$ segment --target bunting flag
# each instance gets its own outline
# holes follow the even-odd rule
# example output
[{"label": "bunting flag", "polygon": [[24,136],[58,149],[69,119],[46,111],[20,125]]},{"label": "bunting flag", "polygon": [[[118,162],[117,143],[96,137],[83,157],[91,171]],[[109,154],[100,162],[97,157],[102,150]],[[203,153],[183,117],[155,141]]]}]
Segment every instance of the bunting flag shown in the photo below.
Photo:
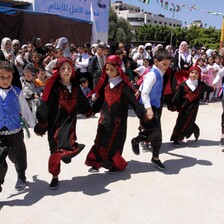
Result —
[{"label": "bunting flag", "polygon": [[181,11],[181,7],[178,5],[176,5],[176,11],[179,12]]},{"label": "bunting flag", "polygon": [[166,1],[165,4],[164,9],[166,9],[167,11],[169,3]]},{"label": "bunting flag", "polygon": [[163,7],[163,5],[164,1],[162,0],[160,0],[161,4],[162,9]]},{"label": "bunting flag", "polygon": [[[213,15],[217,15],[224,16],[224,13],[216,12],[208,10],[203,9],[196,5],[190,6],[189,6],[185,4],[180,5],[180,4],[169,3],[169,1],[165,1],[165,6],[164,4],[164,0],[156,0],[157,4],[158,4],[163,8],[166,10],[169,8],[169,4],[173,5],[172,6],[172,8],[170,8],[170,11],[174,11],[179,12],[181,11],[181,7],[184,8],[186,8],[191,11],[198,10],[202,11],[200,12],[208,13]],[[142,2],[146,4],[149,4],[150,2],[150,0],[140,0],[138,1]]]}]

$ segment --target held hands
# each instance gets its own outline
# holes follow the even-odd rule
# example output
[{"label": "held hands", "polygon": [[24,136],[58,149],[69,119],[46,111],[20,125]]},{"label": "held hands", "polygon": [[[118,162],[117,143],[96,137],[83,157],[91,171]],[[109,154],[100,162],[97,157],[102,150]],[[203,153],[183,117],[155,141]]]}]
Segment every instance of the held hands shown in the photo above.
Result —
[{"label": "held hands", "polygon": [[45,135],[48,128],[48,127],[47,123],[37,123],[35,127],[34,126],[34,130],[35,134],[42,137],[44,135]]},{"label": "held hands", "polygon": [[147,113],[146,111],[146,118],[149,120],[153,120],[151,119],[155,116],[154,115],[152,108],[148,108],[146,109]]}]

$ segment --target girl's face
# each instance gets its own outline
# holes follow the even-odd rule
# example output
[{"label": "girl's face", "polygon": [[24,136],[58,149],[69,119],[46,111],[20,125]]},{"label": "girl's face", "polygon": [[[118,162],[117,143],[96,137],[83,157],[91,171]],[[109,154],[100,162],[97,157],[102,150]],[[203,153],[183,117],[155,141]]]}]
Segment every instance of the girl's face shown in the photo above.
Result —
[{"label": "girl's face", "polygon": [[198,61],[199,66],[203,66],[204,64],[204,62],[202,61]]},{"label": "girl's face", "polygon": [[62,81],[63,82],[68,83],[66,82],[70,82],[70,80],[72,73],[72,68],[69,62],[65,62],[60,66],[59,71],[60,77]]},{"label": "girl's face", "polygon": [[12,50],[11,49],[11,41],[9,40],[7,40],[5,44],[5,47],[6,51]]},{"label": "girl's face", "polygon": [[36,50],[35,46],[31,43],[30,42],[27,46],[28,53],[29,52],[34,52]]},{"label": "girl's face", "polygon": [[198,80],[199,76],[199,74],[197,70],[192,70],[189,75],[190,79],[193,80]]},{"label": "girl's face", "polygon": [[110,64],[106,64],[106,72],[109,78],[114,78],[118,76],[118,71],[115,66],[114,66]]},{"label": "girl's face", "polygon": [[220,58],[218,57],[216,58],[215,59],[215,63],[219,65],[221,62]]},{"label": "girl's face", "polygon": [[214,58],[210,57],[208,59],[208,64],[211,64],[209,65],[213,64],[213,59]]}]

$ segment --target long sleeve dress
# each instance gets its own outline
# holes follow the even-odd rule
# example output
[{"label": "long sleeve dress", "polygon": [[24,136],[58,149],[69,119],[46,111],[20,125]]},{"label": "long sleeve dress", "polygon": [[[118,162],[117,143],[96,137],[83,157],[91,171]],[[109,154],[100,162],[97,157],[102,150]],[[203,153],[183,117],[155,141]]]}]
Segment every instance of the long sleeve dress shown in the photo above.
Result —
[{"label": "long sleeve dress", "polygon": [[89,104],[88,100],[84,95],[79,85],[74,83],[72,85],[71,93],[68,89],[67,86],[63,85],[58,79],[54,84],[50,92],[49,97],[47,101],[43,101],[37,111],[37,119],[39,123],[47,125],[48,136],[48,140],[51,154],[49,161],[49,172],[56,176],[60,171],[60,160],[64,158],[69,156],[74,157],[77,153],[78,143],[75,141],[77,140],[76,133],[77,114],[78,112],[88,117],[92,114],[92,110]]},{"label": "long sleeve dress", "polygon": [[127,123],[129,104],[130,104],[136,114],[140,119],[144,119],[145,111],[140,105],[136,99],[133,91],[126,83],[122,81],[118,85],[111,89],[108,82],[102,90],[100,96],[94,104],[93,107],[94,112],[98,112],[100,109],[100,115],[96,137],[93,145],[90,151],[87,156],[85,164],[88,166],[92,166],[98,168],[103,167],[108,169],[113,168],[119,170],[123,170],[127,165],[127,163],[122,156],[123,149],[126,138],[127,128]]},{"label": "long sleeve dress", "polygon": [[172,103],[179,113],[176,122],[173,132],[171,136],[171,141],[180,141],[184,139],[185,137],[188,138],[194,133],[196,139],[196,141],[199,136],[200,130],[196,123],[195,122],[198,111],[200,100],[204,92],[209,92],[214,91],[212,87],[208,86],[203,82],[199,81],[197,86],[195,90],[193,91],[189,88],[185,81],[179,85],[176,92]]}]

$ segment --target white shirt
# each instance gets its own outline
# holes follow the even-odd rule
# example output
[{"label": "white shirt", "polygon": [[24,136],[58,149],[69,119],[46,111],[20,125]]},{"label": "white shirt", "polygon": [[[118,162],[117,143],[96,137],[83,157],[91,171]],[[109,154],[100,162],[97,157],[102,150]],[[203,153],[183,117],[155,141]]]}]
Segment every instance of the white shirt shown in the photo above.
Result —
[{"label": "white shirt", "polygon": [[216,76],[214,80],[213,81],[213,85],[217,84],[219,80],[223,78],[224,76],[224,67],[220,70],[219,71]]},{"label": "white shirt", "polygon": [[[149,95],[153,86],[155,85],[156,81],[156,76],[154,72],[150,71],[149,71],[144,78],[143,82],[139,89],[140,89],[141,93],[141,97],[142,101],[143,104],[145,109],[150,108],[151,108],[150,98]],[[157,69],[158,70],[160,74],[162,79],[165,72],[162,72],[159,68],[154,65],[153,64],[153,68]]]}]

